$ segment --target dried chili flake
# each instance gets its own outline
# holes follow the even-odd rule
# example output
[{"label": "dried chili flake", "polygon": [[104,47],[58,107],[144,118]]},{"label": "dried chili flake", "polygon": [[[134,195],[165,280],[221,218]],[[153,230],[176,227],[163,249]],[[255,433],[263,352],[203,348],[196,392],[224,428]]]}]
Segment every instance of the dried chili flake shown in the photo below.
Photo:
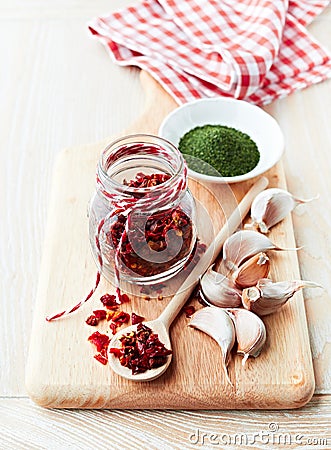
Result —
[{"label": "dried chili flake", "polygon": [[136,174],[136,178],[133,180],[128,181],[124,180],[123,184],[128,186],[129,187],[140,188],[153,187],[162,184],[171,178],[170,175],[166,174],[159,173],[155,174],[147,175],[141,172],[140,172]]},{"label": "dried chili flake", "polygon": [[126,294],[121,294],[120,297],[120,302],[122,303],[126,303],[130,302],[130,299],[128,295]]},{"label": "dried chili flake", "polygon": [[112,317],[112,321],[116,323],[125,323],[129,322],[130,318],[130,315],[127,313],[123,311],[115,311]]},{"label": "dried chili flake", "polygon": [[95,315],[91,315],[85,320],[87,321],[85,321],[87,325],[93,326],[97,326],[99,322],[99,320]]},{"label": "dried chili flake", "polygon": [[101,303],[108,309],[117,309],[119,305],[117,302],[116,296],[106,293],[108,294],[104,294],[100,299]]},{"label": "dried chili flake", "polygon": [[109,326],[110,329],[113,335],[115,335],[117,331],[119,324],[115,323],[116,322],[111,322]]},{"label": "dried chili flake", "polygon": [[[165,272],[179,261],[186,257],[191,251],[193,235],[193,226],[190,218],[179,206],[164,210],[151,214],[148,218],[144,217],[139,218],[135,217],[134,222],[130,228],[130,240],[126,228],[126,224],[128,217],[123,214],[118,214],[115,221],[111,223],[109,230],[106,233],[106,243],[114,249],[122,262],[123,267],[141,276],[152,276]],[[157,173],[149,175],[138,173],[135,179],[123,182],[126,186],[137,188],[147,188],[157,186],[167,181],[171,176],[167,174]],[[168,258],[166,262],[160,262],[155,262],[155,252],[160,252],[166,250]],[[178,239],[167,239],[169,232],[174,232],[181,240],[181,247],[178,252]],[[140,192],[131,194],[138,199],[145,194]],[[112,255],[109,253],[108,260],[112,260]],[[134,250],[131,243],[134,242]]]},{"label": "dried chili flake", "polygon": [[143,317],[138,315],[133,312],[132,311],[131,318],[132,325],[140,323],[144,321],[146,319]]},{"label": "dried chili flake", "polygon": [[94,354],[94,358],[102,364],[105,365],[107,365],[108,361],[108,358],[104,356],[99,353],[95,355]]},{"label": "dried chili flake", "polygon": [[187,318],[189,318],[194,314],[196,310],[194,306],[192,305],[188,305],[183,307],[183,311],[185,314]]},{"label": "dried chili flake", "polygon": [[119,339],[121,346],[118,348],[110,348],[109,352],[119,359],[120,364],[130,369],[134,375],[151,369],[159,367],[165,364],[169,355],[173,352],[167,349],[163,343],[159,339],[157,334],[155,333],[148,327],[142,323],[137,324],[137,331],[133,331],[121,336]]},{"label": "dried chili flake", "polygon": [[97,310],[93,311],[94,316],[99,320],[105,320],[107,316],[107,311],[105,310]]},{"label": "dried chili flake", "polygon": [[111,320],[114,315],[116,311],[117,310],[109,310],[111,311],[107,311],[107,313],[106,320],[109,321]]},{"label": "dried chili flake", "polygon": [[108,346],[110,342],[110,338],[106,335],[101,333],[97,331],[91,335],[89,336],[88,341],[95,345],[98,352],[100,352],[103,350],[107,350]]}]

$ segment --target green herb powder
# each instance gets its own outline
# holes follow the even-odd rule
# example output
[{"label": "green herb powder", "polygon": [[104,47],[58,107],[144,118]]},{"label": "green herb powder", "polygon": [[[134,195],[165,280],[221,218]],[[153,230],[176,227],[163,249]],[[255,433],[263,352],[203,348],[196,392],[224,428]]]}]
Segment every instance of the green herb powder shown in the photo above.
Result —
[{"label": "green herb powder", "polygon": [[181,138],[178,146],[180,151],[184,155],[188,165],[191,169],[202,174],[226,177],[230,177],[244,174],[251,171],[259,162],[260,156],[257,146],[253,140],[246,134],[234,128],[220,125],[206,125],[196,127],[188,132]]}]

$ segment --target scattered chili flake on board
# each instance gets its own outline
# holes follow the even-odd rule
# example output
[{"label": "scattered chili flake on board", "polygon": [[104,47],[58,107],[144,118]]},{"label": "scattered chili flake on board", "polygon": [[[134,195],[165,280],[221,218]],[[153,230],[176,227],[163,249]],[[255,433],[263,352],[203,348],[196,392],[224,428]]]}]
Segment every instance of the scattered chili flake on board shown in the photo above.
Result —
[{"label": "scattered chili flake on board", "polygon": [[121,303],[126,303],[130,302],[130,299],[128,295],[126,294],[121,294],[120,299]]},{"label": "scattered chili flake on board", "polygon": [[115,295],[113,295],[106,293],[108,294],[104,294],[100,299],[101,303],[108,309],[117,309],[119,306]]},{"label": "scattered chili flake on board", "polygon": [[95,345],[97,350],[99,353],[95,355],[94,354],[94,358],[104,365],[106,365],[108,361],[107,354],[108,347],[110,342],[110,338],[106,335],[96,331],[96,332],[89,336],[88,341]]},{"label": "scattered chili flake on board", "polygon": [[131,370],[133,375],[134,374],[142,373],[148,370],[159,367],[165,364],[169,355],[173,352],[167,349],[163,343],[158,339],[158,334],[154,333],[150,328],[140,322],[137,326],[137,331],[133,331],[122,336],[119,340],[121,344],[121,348],[110,348],[109,352],[118,358],[121,365]]},{"label": "scattered chili flake on board", "polygon": [[97,326],[99,322],[98,318],[94,315],[90,315],[86,320],[87,321],[85,321],[87,325],[93,326]]},{"label": "scattered chili flake on board", "polygon": [[170,175],[166,174],[159,173],[148,175],[141,172],[140,172],[136,174],[136,178],[132,180],[129,181],[123,180],[123,184],[129,186],[127,187],[142,188],[151,187],[156,186],[162,184],[171,178]]},{"label": "scattered chili flake on board", "polygon": [[[152,276],[165,272],[171,267],[188,255],[191,251],[193,235],[193,226],[191,218],[184,211],[181,207],[177,206],[151,214],[146,220],[135,218],[134,224],[130,224],[131,229],[130,234],[130,240],[126,230],[128,217],[121,213],[117,215],[115,222],[112,223],[108,231],[106,231],[106,241],[109,246],[116,250],[116,254],[128,270],[142,276]],[[138,172],[135,179],[128,181],[123,180],[123,184],[135,188],[148,188],[157,186],[164,183],[172,177],[167,174],[157,173],[149,175]],[[157,262],[152,256],[156,252],[163,252],[167,252],[168,257],[166,262]],[[139,192],[131,194],[138,200],[147,194]],[[169,232],[175,233],[181,239],[167,239]],[[112,252],[110,251],[107,259],[112,260]],[[133,249],[132,242],[136,243]],[[179,240],[180,242],[180,249],[178,250]]]},{"label": "scattered chili flake on board", "polygon": [[132,311],[131,318],[132,325],[137,324],[143,322],[145,318],[136,314],[133,312]]},{"label": "scattered chili flake on board", "polygon": [[110,329],[113,335],[115,335],[117,331],[118,326],[119,325],[114,322],[111,322],[109,326]]},{"label": "scattered chili flake on board", "polygon": [[107,311],[105,310],[94,310],[93,313],[96,318],[100,320],[105,320],[107,316]]},{"label": "scattered chili flake on board", "polygon": [[130,318],[129,314],[123,311],[108,311],[107,316],[107,321],[112,320],[112,321],[109,326],[110,330],[111,330],[113,335],[116,334],[118,327],[119,327],[123,324],[129,322]]},{"label": "scattered chili flake on board", "polygon": [[98,330],[91,335],[89,336],[88,341],[95,345],[98,352],[100,352],[104,349],[108,349],[107,348],[110,342],[110,338],[107,335],[103,334],[101,334]]},{"label": "scattered chili flake on board", "polygon": [[183,307],[183,311],[185,314],[187,318],[189,318],[194,314],[196,310],[194,306],[192,305],[188,305]]}]

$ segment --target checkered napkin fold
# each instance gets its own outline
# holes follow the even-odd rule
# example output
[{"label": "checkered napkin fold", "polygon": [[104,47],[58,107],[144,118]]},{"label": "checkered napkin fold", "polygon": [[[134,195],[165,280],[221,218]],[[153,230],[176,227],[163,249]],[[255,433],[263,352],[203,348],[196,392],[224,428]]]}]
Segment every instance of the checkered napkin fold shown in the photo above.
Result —
[{"label": "checkered napkin fold", "polygon": [[307,25],[330,4],[328,0],[144,0],[136,4],[95,19],[89,23],[90,32],[107,47],[114,61],[123,66],[134,65],[146,70],[170,93],[179,104],[203,97],[226,96],[243,99],[259,105],[263,105],[303,88],[331,77],[331,55],[306,30]]}]

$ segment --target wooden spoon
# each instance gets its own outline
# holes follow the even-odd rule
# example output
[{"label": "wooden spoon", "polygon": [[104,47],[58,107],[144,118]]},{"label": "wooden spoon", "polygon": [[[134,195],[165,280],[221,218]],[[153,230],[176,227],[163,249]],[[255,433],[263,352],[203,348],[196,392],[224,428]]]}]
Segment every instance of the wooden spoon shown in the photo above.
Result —
[{"label": "wooden spoon", "polygon": [[[144,322],[153,332],[158,334],[160,341],[165,345],[167,349],[171,349],[171,343],[169,335],[169,329],[171,324],[189,297],[198,282],[199,278],[208,268],[214,261],[220,252],[227,237],[237,229],[248,212],[254,197],[268,186],[268,180],[263,176],[253,185],[238,205],[206,251],[186,279],[172,299],[158,318],[152,321]],[[119,375],[127,379],[138,381],[150,381],[157,378],[165,372],[170,364],[171,360],[171,355],[168,356],[166,364],[157,368],[148,370],[145,372],[133,375],[130,369],[121,365],[118,358],[111,353],[108,353],[109,363],[110,367]],[[137,329],[137,325],[132,325],[121,330],[116,333],[109,344],[109,348],[121,346],[119,338],[125,334]]]}]

